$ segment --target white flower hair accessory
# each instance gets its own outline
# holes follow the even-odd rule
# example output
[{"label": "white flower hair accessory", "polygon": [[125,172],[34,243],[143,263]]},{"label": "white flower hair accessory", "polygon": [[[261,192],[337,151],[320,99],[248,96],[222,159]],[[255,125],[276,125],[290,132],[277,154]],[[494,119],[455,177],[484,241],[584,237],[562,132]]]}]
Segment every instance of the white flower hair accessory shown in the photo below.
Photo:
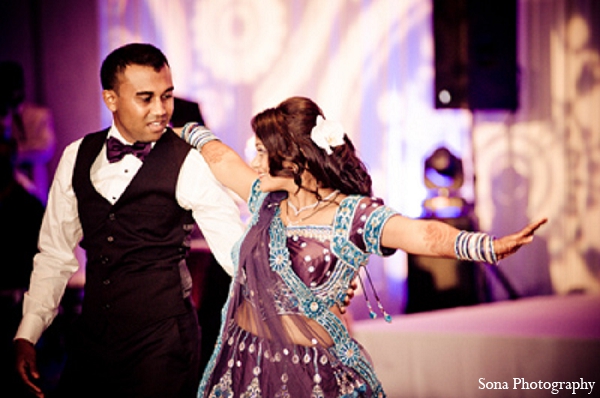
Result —
[{"label": "white flower hair accessory", "polygon": [[316,120],[316,125],[312,128],[311,135],[311,139],[316,145],[325,150],[328,155],[333,154],[332,147],[336,147],[344,144],[344,130],[341,123],[324,119],[320,114]]}]

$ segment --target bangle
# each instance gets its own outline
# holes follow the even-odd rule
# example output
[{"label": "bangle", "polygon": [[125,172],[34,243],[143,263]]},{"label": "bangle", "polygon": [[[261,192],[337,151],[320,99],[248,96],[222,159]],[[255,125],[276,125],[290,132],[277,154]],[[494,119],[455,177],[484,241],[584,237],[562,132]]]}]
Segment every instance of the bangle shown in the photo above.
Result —
[{"label": "bangle", "polygon": [[200,151],[205,144],[211,141],[216,140],[221,140],[205,126],[199,124],[194,122],[189,122],[184,125],[181,132],[181,138]]},{"label": "bangle", "polygon": [[486,262],[492,264],[498,264],[497,254],[495,253],[493,244],[494,238],[487,234],[479,232],[474,232],[460,231],[455,239],[454,246],[455,255],[458,260],[463,260],[481,262]]}]

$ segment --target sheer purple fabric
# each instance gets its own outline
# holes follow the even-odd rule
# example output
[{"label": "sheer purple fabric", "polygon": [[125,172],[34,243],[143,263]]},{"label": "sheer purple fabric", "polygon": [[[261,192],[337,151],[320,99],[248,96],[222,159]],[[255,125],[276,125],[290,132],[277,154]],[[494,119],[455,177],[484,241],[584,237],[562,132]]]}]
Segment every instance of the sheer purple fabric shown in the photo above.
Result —
[{"label": "sheer purple fabric", "polygon": [[[324,328],[315,321],[301,314],[300,301],[277,272],[271,269],[273,255],[269,246],[271,240],[270,231],[271,223],[277,215],[280,201],[286,198],[286,193],[277,192],[267,195],[258,213],[258,220],[247,233],[240,247],[239,267],[232,286],[221,343],[213,357],[214,367],[211,373],[205,376],[206,384],[201,386],[200,392],[206,397],[248,396],[259,397],[372,397],[373,393],[370,387],[354,369],[345,365],[337,358],[331,338]],[[325,278],[326,270],[323,265],[316,275],[317,279]],[[303,282],[316,276],[302,275],[296,270]],[[319,261],[319,249],[318,247],[313,254]],[[323,242],[321,247],[329,246],[329,242]]]}]

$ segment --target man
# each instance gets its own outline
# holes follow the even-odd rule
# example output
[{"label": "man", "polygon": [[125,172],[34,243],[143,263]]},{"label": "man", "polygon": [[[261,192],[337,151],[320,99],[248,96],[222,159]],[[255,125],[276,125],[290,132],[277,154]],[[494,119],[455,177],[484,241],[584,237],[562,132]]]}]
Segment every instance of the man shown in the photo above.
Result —
[{"label": "man", "polygon": [[[168,124],[173,111],[173,85],[169,64],[160,50],[148,44],[129,44],[113,51],[102,63],[101,76],[104,102],[113,115],[113,125],[108,129],[88,135],[66,147],[57,168],[40,232],[39,253],[35,258],[30,287],[24,298],[24,314],[15,338],[17,368],[23,380],[37,396],[45,396],[40,388],[34,345],[54,318],[69,278],[80,266],[73,252],[79,242],[86,251],[86,281],[82,311],[70,335],[67,362],[59,387],[59,396],[112,397],[195,397],[201,371],[198,367],[200,335],[195,311],[190,301],[191,279],[185,262],[189,248],[189,234],[196,221],[218,262],[231,273],[230,249],[243,230],[238,208],[214,178],[200,154],[170,131]],[[117,153],[123,144],[135,144],[126,148],[125,155]]]}]

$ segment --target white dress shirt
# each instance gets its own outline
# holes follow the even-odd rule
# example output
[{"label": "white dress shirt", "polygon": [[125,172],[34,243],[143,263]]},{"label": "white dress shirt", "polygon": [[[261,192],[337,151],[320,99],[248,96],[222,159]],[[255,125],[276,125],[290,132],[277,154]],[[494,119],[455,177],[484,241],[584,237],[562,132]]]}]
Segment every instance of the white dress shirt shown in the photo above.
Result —
[{"label": "white dress shirt", "polygon": [[[39,252],[34,258],[34,265],[29,290],[25,293],[23,305],[23,318],[15,337],[28,340],[35,344],[56,316],[59,305],[70,277],[78,270],[80,264],[74,252],[83,235],[77,208],[77,201],[72,184],[72,177],[77,154],[82,138],[66,147],[57,166],[39,236]],[[176,187],[176,198],[180,207],[191,211],[211,251],[228,274],[232,275],[233,269],[231,250],[234,244],[242,235],[244,228],[237,205],[212,174],[208,166],[198,151],[191,150],[182,164]],[[117,201],[143,163],[133,155],[127,155],[119,162],[109,163],[106,157],[106,144],[91,167],[91,181],[98,192],[113,204]],[[127,143],[113,124],[108,135]]]}]

